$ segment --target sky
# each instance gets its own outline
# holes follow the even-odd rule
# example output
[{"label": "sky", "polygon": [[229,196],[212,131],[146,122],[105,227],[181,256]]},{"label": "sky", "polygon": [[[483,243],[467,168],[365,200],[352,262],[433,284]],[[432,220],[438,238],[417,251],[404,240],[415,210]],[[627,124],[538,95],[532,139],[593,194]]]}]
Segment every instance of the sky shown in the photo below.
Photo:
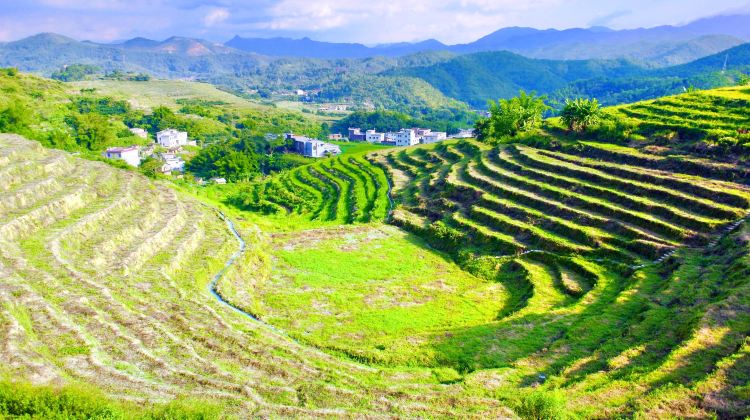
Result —
[{"label": "sky", "polygon": [[42,32],[54,32],[82,40],[110,42],[139,37],[161,40],[174,35],[202,38],[223,43],[235,35],[246,37],[309,37],[317,40],[337,42],[358,42],[370,45],[381,43],[410,42],[434,38],[449,44],[470,42],[503,27],[514,26],[563,29],[574,27],[606,26],[616,29],[682,24],[703,17],[740,12],[750,12],[749,0],[460,0],[39,0],[0,0],[0,41],[11,41]]}]

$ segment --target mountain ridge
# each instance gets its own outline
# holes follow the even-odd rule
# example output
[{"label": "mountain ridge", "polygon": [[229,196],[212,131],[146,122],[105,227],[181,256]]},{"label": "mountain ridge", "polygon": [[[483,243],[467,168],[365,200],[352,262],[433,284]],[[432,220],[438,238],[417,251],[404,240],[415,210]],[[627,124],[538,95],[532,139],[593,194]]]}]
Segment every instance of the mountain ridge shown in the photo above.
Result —
[{"label": "mountain ridge", "polygon": [[[625,58],[638,60],[656,66],[663,66],[680,64],[736,46],[750,39],[750,19],[750,14],[717,16],[700,19],[682,26],[661,25],[656,27],[616,30],[601,26],[586,28],[552,29],[538,29],[527,27],[505,27],[486,35],[470,43],[447,45],[435,40],[427,40],[415,43],[403,43],[379,45],[370,47],[357,43],[341,43],[317,41],[307,38],[297,39],[280,37],[270,38],[243,38],[237,35],[224,44],[239,49],[274,56],[335,59],[340,58],[362,58],[375,55],[396,56],[423,51],[445,50],[457,53],[466,53],[507,50],[532,58],[563,59],[608,59]],[[665,51],[681,51],[676,55],[663,55]]]}]

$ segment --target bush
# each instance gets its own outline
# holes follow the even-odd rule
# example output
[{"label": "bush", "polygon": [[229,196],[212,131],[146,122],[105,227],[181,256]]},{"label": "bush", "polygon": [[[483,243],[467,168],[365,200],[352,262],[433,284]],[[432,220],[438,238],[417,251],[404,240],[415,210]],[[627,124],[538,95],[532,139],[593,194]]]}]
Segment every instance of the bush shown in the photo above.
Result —
[{"label": "bush", "polygon": [[551,108],[545,104],[546,96],[537,97],[535,92],[527,93],[522,90],[517,97],[509,99],[501,99],[496,102],[492,101],[489,103],[490,117],[486,120],[481,120],[474,126],[480,140],[486,140],[506,136],[515,136],[519,133],[530,131],[538,127],[541,123],[544,112]]},{"label": "bush", "polygon": [[531,420],[553,420],[568,419],[572,417],[567,412],[565,406],[565,395],[560,391],[545,391],[535,390],[523,397],[520,403],[516,409],[516,412],[521,418]]},{"label": "bush", "polygon": [[12,102],[5,107],[0,109],[0,132],[10,132],[21,133],[26,129],[27,129],[31,121],[31,116],[30,111],[25,104],[17,100]]},{"label": "bush", "polygon": [[97,391],[87,388],[71,386],[61,389],[55,389],[51,387],[36,387],[30,384],[9,382],[0,382],[0,416],[36,418],[82,418],[115,419],[126,418],[125,413]]},{"label": "bush", "polygon": [[455,369],[449,368],[436,368],[431,371],[435,377],[437,381],[443,384],[449,384],[458,382],[462,380],[462,376]]},{"label": "bush", "polygon": [[560,115],[562,122],[566,125],[569,130],[579,132],[585,131],[590,127],[598,123],[602,115],[601,107],[597,99],[590,99],[578,98],[574,100],[566,100],[565,105]]}]

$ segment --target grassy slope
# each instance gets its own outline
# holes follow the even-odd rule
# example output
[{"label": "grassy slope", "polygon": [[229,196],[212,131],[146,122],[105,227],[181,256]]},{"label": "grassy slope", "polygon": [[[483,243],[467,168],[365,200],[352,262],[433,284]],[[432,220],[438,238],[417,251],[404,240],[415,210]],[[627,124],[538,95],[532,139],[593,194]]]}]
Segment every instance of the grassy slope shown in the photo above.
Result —
[{"label": "grassy slope", "polygon": [[[423,362],[450,367],[464,374],[464,383],[505,401],[527,417],[537,417],[545,404],[593,418],[625,415],[740,416],[749,413],[743,399],[747,381],[742,340],[749,327],[741,309],[722,313],[729,318],[717,320],[714,308],[745,307],[747,233],[735,234],[715,245],[716,238],[750,209],[750,189],[738,182],[746,178],[737,166],[683,156],[669,158],[623,146],[594,142],[570,143],[558,150],[543,150],[518,145],[493,148],[466,141],[410,148],[376,151],[367,158],[382,167],[397,187],[394,221],[452,255],[464,269],[503,286],[505,294],[497,307],[498,319],[451,329],[432,336],[430,351],[413,351],[414,338],[397,347],[383,346],[383,334],[399,334],[404,324],[386,324],[388,318],[402,319],[403,309],[395,307],[368,324],[382,326],[373,332],[359,328],[357,337],[352,336],[350,314],[363,310],[355,303],[370,292],[371,268],[364,260],[357,270],[346,271],[326,261],[332,257],[359,261],[357,234],[306,238],[309,232],[278,235],[277,271],[271,293],[251,293],[259,311],[275,311],[274,322],[292,329],[321,347],[340,349],[343,342],[347,353],[371,358],[373,343],[391,352],[375,360],[404,363],[399,354],[409,350]],[[730,89],[702,93],[708,95],[732,97],[740,90]],[[309,212],[301,208],[290,215],[305,216],[316,226]],[[540,374],[550,379],[534,392]],[[325,203],[340,199],[333,195],[317,197]],[[279,284],[292,284],[291,289],[278,289]],[[283,205],[276,213],[285,217]],[[254,284],[255,291],[268,290]]]},{"label": "grassy slope", "polygon": [[609,109],[617,118],[634,125],[637,133],[647,136],[660,133],[666,135],[671,132],[676,134],[675,138],[668,140],[666,145],[677,145],[686,141],[690,143],[704,139],[715,141],[725,137],[738,138],[738,129],[748,129],[750,125],[750,86],[704,90],[616,107]]},{"label": "grassy slope", "polygon": [[95,89],[99,93],[110,96],[128,98],[132,105],[138,108],[153,108],[159,106],[167,106],[176,110],[180,107],[175,101],[179,99],[198,99],[208,101],[220,101],[230,105],[236,109],[254,110],[270,108],[218,89],[213,85],[206,83],[171,80],[153,80],[142,82],[103,80],[72,82],[66,85],[74,92],[83,89]]},{"label": "grassy slope", "polygon": [[[466,393],[460,386],[443,387],[428,370],[378,370],[339,359],[298,343],[218,303],[207,291],[208,282],[238,245],[212,209],[187,196],[130,172],[119,171],[101,163],[72,158],[64,153],[40,148],[36,143],[5,135],[0,136],[0,170],[10,182],[2,185],[0,268],[4,280],[0,285],[1,377],[30,380],[35,383],[79,384],[84,388],[93,386],[118,399],[147,402],[181,399],[210,399],[218,412],[239,416],[293,416],[350,415],[461,416],[471,412],[494,416],[507,413],[498,402],[485,398],[456,401],[454,396]],[[73,389],[59,397],[5,381],[0,389],[0,413],[45,415],[44,409],[71,410],[81,416],[95,411],[88,402],[99,394]],[[222,283],[239,284],[268,272],[265,238],[240,219],[238,225],[248,242],[248,252],[224,276]],[[131,405],[121,407],[114,403],[109,409],[129,417],[147,413]],[[187,413],[204,403],[188,403]],[[168,408],[141,406],[159,413]]]}]

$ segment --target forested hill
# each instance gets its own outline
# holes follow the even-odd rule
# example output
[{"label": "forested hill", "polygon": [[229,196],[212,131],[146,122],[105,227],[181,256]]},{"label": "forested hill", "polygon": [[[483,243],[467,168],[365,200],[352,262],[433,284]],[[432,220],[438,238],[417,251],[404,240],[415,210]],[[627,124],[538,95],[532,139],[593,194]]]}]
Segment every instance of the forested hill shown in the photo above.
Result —
[{"label": "forested hill", "polygon": [[465,109],[463,102],[474,108],[484,108],[489,100],[512,97],[520,90],[534,91],[549,96],[552,106],[570,97],[584,96],[597,98],[606,105],[626,103],[678,93],[689,88],[711,88],[735,84],[740,74],[750,71],[750,43],[686,64],[659,69],[650,69],[626,60],[550,60],[529,58],[506,51],[484,52],[462,55],[446,52],[427,52],[396,58],[383,57],[337,60],[293,58],[275,58],[253,54],[203,40],[173,37],[163,41],[136,39],[119,44],[105,45],[78,41],[55,34],[41,34],[22,40],[0,45],[0,66],[17,67],[21,70],[49,75],[65,66],[78,63],[94,66],[99,72],[132,71],[160,78],[185,78],[205,81],[234,90],[266,97],[298,89],[315,92],[306,99],[317,102],[344,102],[359,110],[368,107],[399,111],[420,119],[434,109],[454,111]]},{"label": "forested hill", "polygon": [[387,74],[415,77],[423,79],[448,96],[462,100],[476,107],[484,107],[488,99],[506,98],[516,95],[520,89],[549,93],[562,89],[574,81],[602,77],[607,78],[634,77],[644,73],[642,68],[624,60],[600,61],[585,60],[563,61],[531,59],[509,52],[483,52],[460,56],[448,61],[427,66],[397,69]]},{"label": "forested hill", "polygon": [[596,97],[606,104],[615,104],[647,99],[678,93],[688,88],[711,88],[733,84],[740,74],[750,72],[750,44],[744,44],[723,52],[683,65],[654,70],[641,67],[625,60],[613,61],[592,60],[580,61],[560,61],[531,59],[507,52],[486,52],[459,56],[447,61],[426,66],[395,69],[386,74],[420,78],[428,82],[446,95],[468,103],[475,107],[485,107],[488,100],[514,96],[519,89],[532,90],[548,95],[554,100],[560,100],[572,96],[587,96]]}]

